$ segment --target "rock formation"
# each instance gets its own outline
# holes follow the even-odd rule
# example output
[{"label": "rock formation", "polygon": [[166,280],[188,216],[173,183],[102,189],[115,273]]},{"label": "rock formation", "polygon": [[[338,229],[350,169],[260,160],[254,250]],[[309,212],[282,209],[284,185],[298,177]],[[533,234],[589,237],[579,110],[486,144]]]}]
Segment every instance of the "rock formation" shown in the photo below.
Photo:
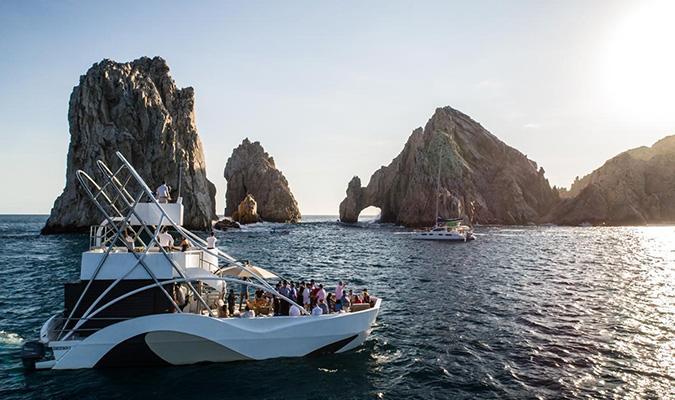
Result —
[{"label": "rock formation", "polygon": [[626,151],[610,159],[602,166],[583,178],[576,180],[569,191],[571,198],[565,199],[550,213],[548,220],[563,225],[578,225],[583,223],[617,225],[657,223],[675,223],[675,135],[660,140],[651,147],[641,147]]},{"label": "rock formation", "polygon": [[505,144],[468,116],[450,107],[438,108],[424,128],[414,130],[401,153],[387,167],[382,167],[372,175],[367,187],[362,187],[359,177],[354,177],[349,184],[346,197],[340,205],[340,220],[346,222],[355,222],[361,210],[369,206],[375,206],[381,208],[381,222],[392,222],[408,226],[429,226],[435,222],[436,182],[440,156],[441,169],[439,214],[443,217],[467,216],[473,223],[490,224],[524,224],[539,221],[558,200],[557,192],[552,190],[544,174],[544,170],[517,150]]},{"label": "rock formation", "polygon": [[70,97],[68,117],[71,137],[67,159],[66,185],[63,192],[56,200],[50,216],[42,233],[53,233],[81,231],[103,220],[94,205],[80,188],[75,173],[79,168],[96,177],[96,160],[101,159],[113,168],[119,165],[114,153],[119,150],[131,162],[152,189],[156,188],[164,179],[174,190],[171,197],[176,197],[179,166],[182,170],[182,195],[185,208],[184,226],[196,229],[208,229],[215,218],[215,186],[206,179],[204,155],[195,124],[194,103],[194,90],[190,87],[179,90],[169,74],[169,68],[163,59],[144,57],[128,63],[118,63],[107,59],[93,65],[81,78]]},{"label": "rock formation", "polygon": [[232,215],[233,220],[238,222],[242,224],[247,224],[259,222],[261,220],[257,210],[257,203],[252,195],[248,194],[240,203],[236,211]]},{"label": "rock formation", "polygon": [[237,229],[241,228],[240,224],[229,217],[225,217],[214,223],[213,228],[214,229],[225,231],[229,229]]},{"label": "rock formation", "polygon": [[276,168],[273,158],[266,153],[259,142],[250,142],[247,137],[233,152],[226,165],[224,172],[224,176],[227,182],[225,215],[233,215],[241,201],[250,194],[257,200],[259,218],[265,221],[278,222],[297,222],[301,217],[297,203],[282,172]]}]

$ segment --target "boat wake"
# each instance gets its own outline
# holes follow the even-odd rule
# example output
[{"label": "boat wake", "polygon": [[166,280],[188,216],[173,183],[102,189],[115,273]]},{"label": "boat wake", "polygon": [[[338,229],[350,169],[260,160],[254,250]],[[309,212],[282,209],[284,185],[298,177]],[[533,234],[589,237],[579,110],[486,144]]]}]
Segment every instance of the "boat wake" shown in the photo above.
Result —
[{"label": "boat wake", "polygon": [[18,334],[10,332],[7,332],[3,330],[0,330],[0,344],[15,345],[19,346],[23,343],[24,339],[19,336]]}]

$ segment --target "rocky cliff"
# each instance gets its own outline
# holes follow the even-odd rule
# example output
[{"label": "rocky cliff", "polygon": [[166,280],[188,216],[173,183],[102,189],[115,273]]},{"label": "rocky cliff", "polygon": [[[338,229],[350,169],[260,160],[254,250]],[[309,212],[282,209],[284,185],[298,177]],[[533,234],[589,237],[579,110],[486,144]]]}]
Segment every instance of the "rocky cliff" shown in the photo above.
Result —
[{"label": "rocky cliff", "polygon": [[393,222],[409,226],[429,226],[435,222],[436,182],[440,157],[441,168],[439,213],[443,218],[464,215],[474,223],[489,224],[522,224],[539,221],[558,200],[557,192],[551,189],[542,169],[520,152],[504,143],[466,115],[450,107],[438,108],[424,128],[415,129],[401,152],[387,167],[382,167],[373,174],[367,186],[362,188],[359,177],[354,177],[349,184],[346,197],[340,205],[340,220],[346,222],[355,222],[362,210],[370,205],[381,208],[381,222]]},{"label": "rocky cliff", "polygon": [[174,188],[173,198],[176,194],[179,165],[182,165],[182,191],[186,227],[197,229],[208,229],[215,218],[215,186],[206,179],[204,156],[195,123],[193,88],[178,89],[170,75],[167,63],[161,58],[143,58],[127,63],[118,63],[107,59],[93,65],[81,78],[70,97],[68,119],[70,127],[70,142],[67,159],[66,185],[63,192],[56,200],[43,233],[85,231],[89,225],[99,223],[103,218],[80,188],[75,173],[79,168],[96,177],[96,160],[101,159],[112,167],[119,166],[114,152],[120,151],[135,167],[151,188],[155,188],[164,180]]},{"label": "rocky cliff", "polygon": [[297,222],[301,217],[297,203],[282,172],[277,169],[273,158],[266,153],[259,142],[250,142],[247,137],[233,152],[226,164],[224,176],[227,181],[225,215],[233,215],[241,201],[249,194],[253,196],[257,202],[257,212],[262,220],[274,222]]},{"label": "rocky cliff", "polygon": [[626,151],[609,160],[605,164],[588,175],[575,181],[570,190],[571,198],[563,200],[548,216],[549,220],[558,224],[569,225],[576,225],[584,223],[617,225],[657,223],[675,223],[675,135],[660,140],[651,147],[641,147]]}]

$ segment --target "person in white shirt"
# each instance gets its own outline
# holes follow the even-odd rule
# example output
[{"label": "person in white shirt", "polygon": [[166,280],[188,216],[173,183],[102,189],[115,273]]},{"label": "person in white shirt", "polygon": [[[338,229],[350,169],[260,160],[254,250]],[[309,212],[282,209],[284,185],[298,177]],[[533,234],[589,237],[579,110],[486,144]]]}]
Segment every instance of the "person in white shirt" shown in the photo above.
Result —
[{"label": "person in white shirt", "polygon": [[215,236],[215,235],[214,231],[211,231],[209,236],[207,239],[207,249],[215,249],[216,245],[217,239]]},{"label": "person in white shirt", "polygon": [[171,199],[170,194],[170,190],[165,181],[163,181],[161,185],[156,189],[157,198],[159,203],[168,203]]},{"label": "person in white shirt", "polygon": [[310,304],[310,288],[308,287],[306,287],[302,294],[303,299],[302,299],[305,309],[309,311]]},{"label": "person in white shirt", "polygon": [[164,248],[170,250],[174,247],[174,238],[164,229],[158,236],[159,245]]},{"label": "person in white shirt", "polygon": [[314,316],[319,316],[323,314],[323,310],[321,308],[318,303],[317,303],[313,309],[312,310],[311,315]]},{"label": "person in white shirt", "polygon": [[299,307],[295,305],[292,305],[289,311],[289,315],[292,316],[299,316],[301,315],[301,311]]},{"label": "person in white shirt", "polygon": [[246,306],[245,311],[245,312],[241,314],[241,317],[244,318],[254,318],[255,316],[255,312],[248,306]]}]

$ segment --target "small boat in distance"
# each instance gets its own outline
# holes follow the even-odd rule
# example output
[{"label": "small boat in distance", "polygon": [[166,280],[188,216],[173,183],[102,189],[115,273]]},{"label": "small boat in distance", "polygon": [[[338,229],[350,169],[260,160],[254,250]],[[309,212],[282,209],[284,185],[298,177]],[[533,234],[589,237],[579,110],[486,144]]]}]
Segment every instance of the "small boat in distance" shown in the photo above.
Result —
[{"label": "small boat in distance", "polygon": [[[379,312],[381,300],[373,296],[353,304],[346,310],[325,314],[315,310],[311,313],[283,291],[275,289],[268,281],[279,275],[234,258],[182,226],[184,208],[180,196],[175,203],[160,202],[129,162],[117,151],[121,167],[113,172],[100,160],[97,165],[104,179],[101,185],[80,169],[76,174],[85,192],[96,205],[103,218],[101,225],[91,226],[89,247],[82,253],[79,280],[64,285],[64,311],[54,315],[45,322],[39,332],[39,340],[26,342],[20,352],[26,369],[67,369],[172,365],[309,356],[345,352],[361,345],[368,336]],[[241,293],[239,311],[234,311],[234,294],[228,299],[228,289]],[[250,301],[249,288],[257,289],[255,299]],[[246,299],[246,313],[241,313],[241,302]],[[181,248],[174,247],[176,236],[181,241]],[[49,280],[49,268],[42,271]],[[272,304],[280,311],[272,313]]]},{"label": "small boat in distance", "polygon": [[429,230],[418,231],[412,232],[412,238],[418,240],[433,240],[442,241],[465,242],[475,239],[472,228],[462,224],[464,218],[455,218],[447,219],[439,216],[440,184],[441,162],[441,150],[439,150],[437,179],[436,190],[436,202],[435,209],[436,223],[434,227]]},{"label": "small boat in distance", "polygon": [[418,240],[437,240],[444,241],[465,242],[470,241],[475,239],[472,228],[462,224],[463,218],[447,219],[437,218],[437,224],[430,230],[418,231],[412,232],[412,238]]}]

